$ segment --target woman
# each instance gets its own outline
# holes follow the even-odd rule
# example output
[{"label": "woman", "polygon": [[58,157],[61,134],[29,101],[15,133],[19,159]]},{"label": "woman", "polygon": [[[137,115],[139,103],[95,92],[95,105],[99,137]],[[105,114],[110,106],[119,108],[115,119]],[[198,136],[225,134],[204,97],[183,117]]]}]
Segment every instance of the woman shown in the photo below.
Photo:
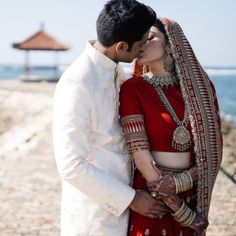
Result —
[{"label": "woman", "polygon": [[160,219],[150,219],[131,211],[129,235],[133,236],[152,235],[150,236],[169,235],[174,236],[205,235],[205,230],[208,224],[207,218],[212,190],[221,161],[222,153],[222,138],[220,130],[220,118],[218,114],[218,104],[215,95],[214,87],[198,62],[191,48],[180,27],[176,22],[166,19],[157,19],[155,25],[151,28],[149,38],[139,56],[138,63],[146,66],[142,75],[136,68],[134,76],[122,85],[120,96],[120,112],[122,128],[126,139],[128,150],[132,156],[137,167],[133,184],[135,189],[148,189],[147,184],[153,197],[161,198],[167,206],[171,209],[172,213],[166,215]]}]

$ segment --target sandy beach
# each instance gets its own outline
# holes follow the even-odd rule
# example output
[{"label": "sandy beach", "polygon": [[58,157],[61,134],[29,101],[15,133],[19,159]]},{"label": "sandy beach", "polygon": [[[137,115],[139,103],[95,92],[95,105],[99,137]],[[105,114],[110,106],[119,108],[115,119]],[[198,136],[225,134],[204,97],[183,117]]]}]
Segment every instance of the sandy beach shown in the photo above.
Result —
[{"label": "sandy beach", "polygon": [[[52,149],[51,122],[52,108],[52,98],[54,89],[56,84],[44,82],[40,83],[25,83],[18,81],[0,80],[0,204],[0,236],[53,236],[59,235],[60,201],[60,180],[57,172]],[[221,170],[217,178],[216,184],[213,195],[210,213],[210,224],[207,235],[210,236],[236,236],[236,149],[235,145],[236,141],[236,128],[223,121],[224,147],[224,156]]]}]

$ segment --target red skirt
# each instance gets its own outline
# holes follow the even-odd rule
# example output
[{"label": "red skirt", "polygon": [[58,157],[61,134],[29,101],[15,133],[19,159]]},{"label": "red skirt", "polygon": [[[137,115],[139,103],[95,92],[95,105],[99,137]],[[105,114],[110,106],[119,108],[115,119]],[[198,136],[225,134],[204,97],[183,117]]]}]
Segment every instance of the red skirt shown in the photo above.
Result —
[{"label": "red skirt", "polygon": [[[170,214],[165,215],[162,219],[156,218],[158,219],[152,219],[141,215],[131,210],[130,214],[130,218],[128,236],[193,236],[195,231],[187,227],[181,226],[178,222],[174,220],[173,216]],[[196,196],[195,191],[192,189],[178,195],[185,200],[188,205],[191,209],[195,209],[196,205]],[[138,170],[136,170],[133,187],[136,189],[147,189],[146,181]]]}]

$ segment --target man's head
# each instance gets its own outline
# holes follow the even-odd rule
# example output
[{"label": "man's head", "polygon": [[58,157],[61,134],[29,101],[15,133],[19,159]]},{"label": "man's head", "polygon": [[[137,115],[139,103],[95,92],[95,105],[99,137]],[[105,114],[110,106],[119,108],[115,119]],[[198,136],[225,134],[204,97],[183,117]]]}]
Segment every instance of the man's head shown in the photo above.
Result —
[{"label": "man's head", "polygon": [[137,55],[141,47],[146,40],[148,36],[148,32],[151,26],[155,23],[156,15],[154,11],[149,7],[135,0],[109,0],[105,5],[103,9],[100,13],[97,20],[97,36],[99,43],[103,46],[107,48],[113,47],[116,52],[116,56],[115,60],[120,61],[129,62],[133,60]]}]

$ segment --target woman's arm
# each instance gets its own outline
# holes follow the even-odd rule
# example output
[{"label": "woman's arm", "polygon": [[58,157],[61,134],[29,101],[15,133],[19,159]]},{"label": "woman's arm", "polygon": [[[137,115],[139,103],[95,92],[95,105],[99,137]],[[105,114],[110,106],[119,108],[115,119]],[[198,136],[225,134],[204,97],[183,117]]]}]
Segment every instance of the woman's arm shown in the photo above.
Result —
[{"label": "woman's arm", "polygon": [[154,181],[158,179],[159,179],[159,175],[157,171],[154,168],[152,162],[153,164],[153,159],[149,150],[141,150],[134,152],[132,155],[133,158],[136,166],[138,170],[142,173],[143,177],[148,181]]},{"label": "woman's arm", "polygon": [[[170,173],[157,168],[155,164],[153,164],[154,168],[159,174],[159,178],[154,181],[150,181],[148,180],[147,184],[150,191],[155,191],[164,196],[178,193],[191,189],[195,181],[196,182],[198,178],[198,170],[197,165],[195,165],[189,169],[185,171],[181,173],[175,174],[175,177]],[[178,178],[179,182],[177,184],[176,178]]]},{"label": "woman's arm", "polygon": [[[198,213],[190,209],[187,205],[178,195],[174,194],[168,194],[164,196],[159,196],[167,206],[171,209],[174,214],[172,214],[176,221],[180,222],[182,224],[191,228],[197,232],[200,233],[208,226],[208,221],[204,214]],[[153,166],[153,159],[149,150],[138,150],[132,153],[132,155],[133,159],[138,170],[142,173],[143,177],[148,181],[154,181],[159,179],[160,177],[160,173],[158,169],[154,164]],[[167,187],[167,182],[166,185]]]}]

